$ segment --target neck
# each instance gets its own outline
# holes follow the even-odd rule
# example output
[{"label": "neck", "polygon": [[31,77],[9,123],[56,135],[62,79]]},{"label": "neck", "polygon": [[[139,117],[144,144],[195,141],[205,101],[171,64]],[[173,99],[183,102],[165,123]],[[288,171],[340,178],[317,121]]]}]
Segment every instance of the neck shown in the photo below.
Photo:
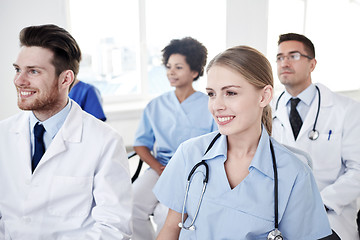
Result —
[{"label": "neck", "polygon": [[289,94],[294,97],[298,96],[301,92],[303,92],[306,88],[310,86],[312,82],[310,81],[312,80],[308,81],[307,80],[306,84],[299,85],[293,86],[288,86],[290,85],[285,86],[286,89]]},{"label": "neck", "polygon": [[50,109],[45,108],[38,110],[33,110],[33,112],[36,118],[42,122],[43,122],[48,119],[55,115],[63,109],[67,105],[68,101],[68,99],[64,102],[59,103],[52,105]]},{"label": "neck", "polygon": [[187,98],[195,92],[194,88],[192,86],[188,88],[176,88],[175,90],[175,94],[180,103],[187,99]]},{"label": "neck", "polygon": [[[234,135],[230,135],[227,137],[228,145],[228,154],[234,154],[240,156],[254,155],[258,146],[259,141],[261,136],[261,123],[259,126],[253,129],[250,129],[246,132],[244,132],[240,134]],[[240,159],[242,158],[237,158]]]}]

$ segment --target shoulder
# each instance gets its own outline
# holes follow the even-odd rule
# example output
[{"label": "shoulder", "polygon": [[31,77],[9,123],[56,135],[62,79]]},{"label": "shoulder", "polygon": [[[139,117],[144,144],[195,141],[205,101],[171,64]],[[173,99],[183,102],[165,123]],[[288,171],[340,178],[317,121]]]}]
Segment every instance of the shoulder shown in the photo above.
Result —
[{"label": "shoulder", "polygon": [[78,118],[82,120],[83,131],[85,132],[89,132],[96,138],[100,140],[101,138],[106,137],[119,138],[120,136],[118,132],[108,124],[98,119],[92,115],[82,110],[80,106],[79,105],[75,103],[76,104],[73,103],[72,112],[73,110],[74,114],[69,115],[70,121],[77,121],[73,118],[81,117],[80,118]]},{"label": "shoulder", "polygon": [[332,91],[327,87],[325,85],[321,84],[317,83],[319,84],[315,84],[319,87],[321,94],[321,98],[324,99],[325,103],[333,103],[333,105],[338,106],[342,108],[349,108],[358,107],[360,106],[360,102],[357,101],[347,96]]},{"label": "shoulder", "polygon": [[199,102],[200,104],[200,102],[207,105],[208,103],[209,98],[208,95],[207,95],[202,92],[196,91],[198,92],[193,93],[196,94],[195,97],[195,101]]},{"label": "shoulder", "polygon": [[170,92],[166,92],[161,95],[158,96],[151,100],[150,101],[146,106],[145,109],[145,111],[153,111],[162,107],[166,104],[171,104],[173,101],[174,95],[173,91],[168,91]]},{"label": "shoulder", "polygon": [[28,120],[29,114],[29,112],[27,112],[21,111],[21,112],[7,118],[2,120],[0,120],[0,128],[4,128],[4,131],[7,128],[11,127],[9,126],[14,126],[18,124],[23,122],[24,121]]},{"label": "shoulder", "polygon": [[87,89],[94,88],[94,86],[90,84],[80,81],[79,83],[74,86],[77,86],[82,89]]},{"label": "shoulder", "polygon": [[214,132],[209,133],[189,139],[183,142],[180,146],[181,150],[186,153],[191,155],[192,154],[198,153],[202,155],[203,155],[205,151],[208,147],[211,142],[219,132],[218,131],[214,131]]},{"label": "shoulder", "polygon": [[208,95],[200,91],[196,91],[194,94],[197,98],[204,99],[208,100]]},{"label": "shoulder", "polygon": [[[276,157],[277,167],[285,172],[287,172],[287,175],[297,176],[301,175],[304,176],[308,175],[311,171],[310,167],[306,160],[305,151],[304,154],[304,159],[300,159],[296,154],[287,148],[283,145],[277,142],[275,139],[271,138],[272,144],[273,144]],[[298,154],[303,154],[300,149]]]},{"label": "shoulder", "polygon": [[16,122],[23,118],[26,114],[26,112],[21,112],[19,113],[18,113],[9,117],[6,118],[2,120],[0,120],[0,124],[2,125],[6,124],[4,125],[11,123]]}]

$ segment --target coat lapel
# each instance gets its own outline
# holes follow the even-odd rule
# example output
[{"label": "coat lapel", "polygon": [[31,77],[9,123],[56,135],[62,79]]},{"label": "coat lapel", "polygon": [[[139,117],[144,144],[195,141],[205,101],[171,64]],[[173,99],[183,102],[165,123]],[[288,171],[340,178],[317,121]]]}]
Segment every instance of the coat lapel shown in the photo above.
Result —
[{"label": "coat lapel", "polygon": [[284,98],[280,98],[278,106],[278,108],[275,112],[274,116],[274,120],[276,117],[280,123],[285,129],[289,129],[289,131],[285,131],[284,133],[287,140],[291,140],[293,141],[295,140],[292,132],[291,126],[289,121],[289,117],[287,111]]},{"label": "coat lapel", "polygon": [[47,162],[51,160],[56,156],[61,153],[67,150],[67,142],[81,142],[83,124],[82,126],[82,111],[78,104],[71,100],[72,102],[72,106],[70,111],[63,125],[52,141],[50,145],[43,156],[36,169],[38,169]]},{"label": "coat lapel", "polygon": [[31,151],[29,123],[29,113],[27,112],[23,112],[9,130],[11,134],[17,135],[15,136],[16,142],[16,149],[19,150],[14,153],[18,156],[12,160],[16,161],[19,169],[21,169],[20,171],[23,175],[24,176],[31,176]]}]

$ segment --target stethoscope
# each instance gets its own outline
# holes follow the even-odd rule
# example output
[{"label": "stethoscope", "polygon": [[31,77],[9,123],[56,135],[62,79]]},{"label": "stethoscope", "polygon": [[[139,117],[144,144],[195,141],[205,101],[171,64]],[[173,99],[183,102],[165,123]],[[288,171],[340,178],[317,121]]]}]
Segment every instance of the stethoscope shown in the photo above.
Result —
[{"label": "stethoscope", "polygon": [[[195,230],[195,226],[194,224],[198,214],[204,194],[205,192],[209,177],[209,168],[207,163],[203,159],[195,165],[191,170],[188,176],[187,181],[186,190],[183,204],[181,218],[181,222],[177,225],[181,228],[187,230]],[[205,168],[205,177],[204,177],[202,190],[195,214],[189,226],[185,226],[184,221],[185,208],[187,200],[191,179],[193,175],[197,168],[203,165]],[[271,140],[270,141],[270,148],[272,156],[273,167],[274,175],[274,203],[275,223],[274,230],[269,233],[267,237],[268,240],[283,240],[282,235],[278,228],[278,178],[276,162],[275,154]],[[222,134],[218,133],[211,142],[208,147],[203,156],[205,156],[207,152],[211,149],[216,141]]]},{"label": "stethoscope", "polygon": [[[318,101],[318,105],[316,117],[314,122],[313,129],[309,132],[308,137],[311,140],[317,140],[319,136],[319,132],[316,130],[316,126],[320,110],[321,98],[320,90],[319,90],[318,86],[315,85],[315,86],[317,90],[319,99]],[[279,109],[278,108],[278,104],[280,99],[283,95],[285,92],[286,91],[282,92],[278,99],[276,103],[276,107],[275,110]]]}]

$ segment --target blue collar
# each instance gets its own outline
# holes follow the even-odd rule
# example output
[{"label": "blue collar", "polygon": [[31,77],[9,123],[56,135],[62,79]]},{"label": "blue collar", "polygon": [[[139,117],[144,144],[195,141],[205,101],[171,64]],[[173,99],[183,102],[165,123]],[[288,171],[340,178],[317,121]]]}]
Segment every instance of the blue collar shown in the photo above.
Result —
[{"label": "blue collar", "polygon": [[30,131],[32,135],[33,133],[33,129],[36,123],[38,122],[42,123],[45,129],[47,134],[53,139],[59,130],[62,126],[65,120],[71,109],[71,101],[68,100],[68,102],[66,106],[59,112],[53,116],[43,122],[39,121],[36,117],[32,111],[30,114]]}]

